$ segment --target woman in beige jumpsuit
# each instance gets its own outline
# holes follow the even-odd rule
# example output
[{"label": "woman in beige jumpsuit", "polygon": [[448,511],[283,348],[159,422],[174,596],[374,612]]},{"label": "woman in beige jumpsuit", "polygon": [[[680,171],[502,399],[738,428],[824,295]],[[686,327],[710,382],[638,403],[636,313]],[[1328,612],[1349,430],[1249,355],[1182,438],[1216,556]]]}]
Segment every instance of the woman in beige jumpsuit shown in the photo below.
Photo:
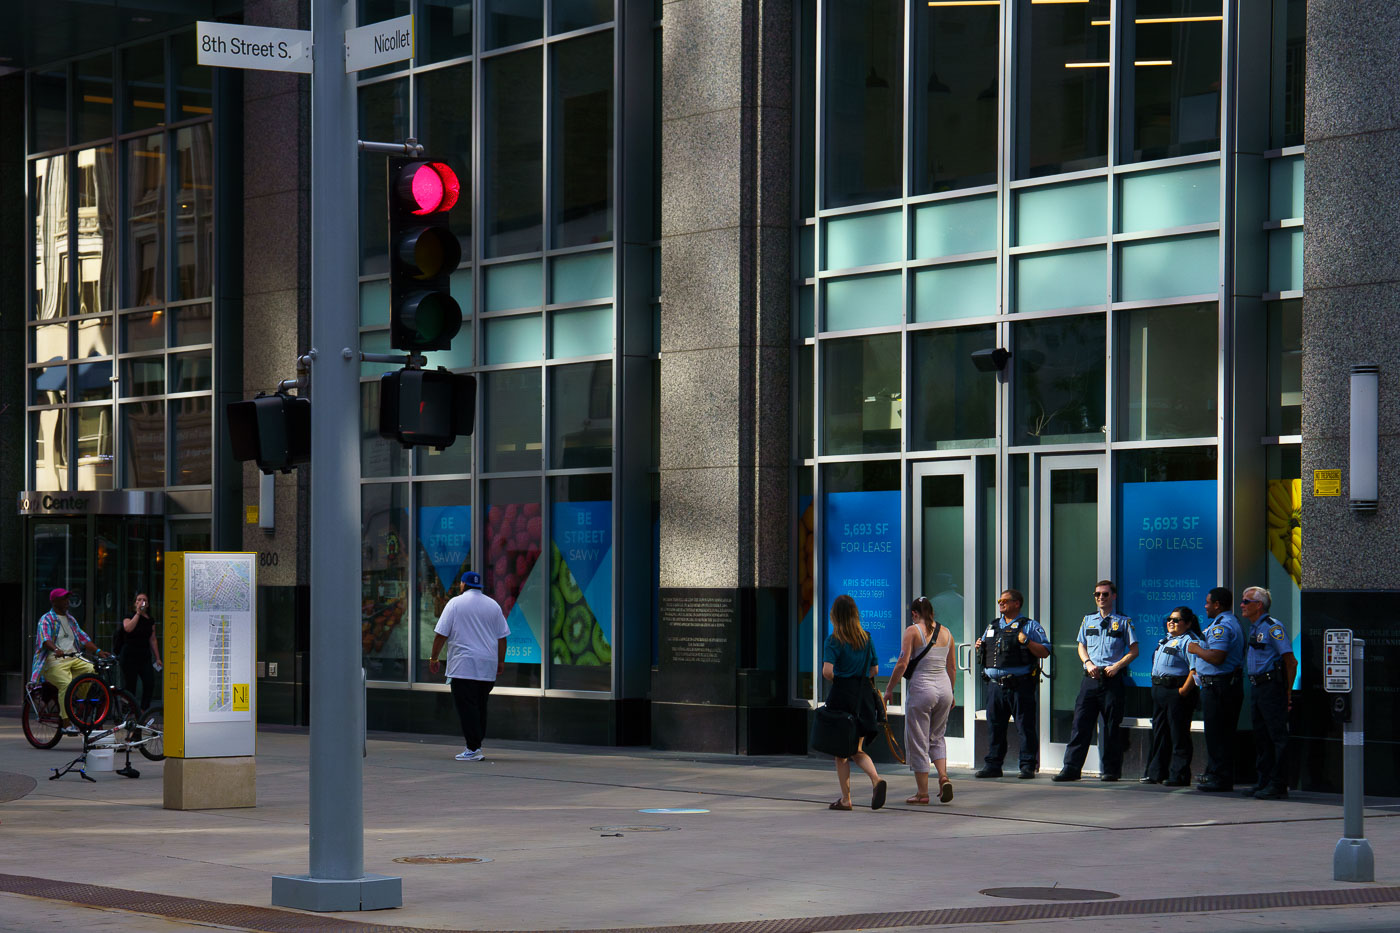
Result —
[{"label": "woman in beige jumpsuit", "polygon": [[954,704],[954,687],[956,675],[955,642],[951,632],[935,622],[933,607],[926,597],[920,596],[911,603],[911,624],[904,630],[900,657],[892,672],[885,696],[887,704],[891,699],[894,687],[913,658],[923,653],[906,688],[905,707],[905,739],[909,766],[916,776],[917,792],[905,802],[921,806],[929,803],[929,773],[931,764],[937,770],[939,779],[938,799],[942,802],[952,801],[953,789],[947,775],[945,733],[949,714]]}]

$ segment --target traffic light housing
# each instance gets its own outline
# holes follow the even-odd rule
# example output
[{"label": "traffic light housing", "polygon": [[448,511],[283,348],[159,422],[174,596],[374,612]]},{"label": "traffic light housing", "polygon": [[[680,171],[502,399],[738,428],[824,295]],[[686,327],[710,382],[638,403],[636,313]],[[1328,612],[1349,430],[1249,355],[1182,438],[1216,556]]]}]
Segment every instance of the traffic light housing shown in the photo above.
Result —
[{"label": "traffic light housing", "polygon": [[477,379],[469,374],[457,374],[441,368],[436,370],[406,369],[383,374],[380,383],[380,435],[401,442],[405,447],[430,446],[443,449],[451,445],[458,436],[470,435],[473,429]]},{"label": "traffic light housing", "polygon": [[449,213],[460,195],[460,183],[454,171],[445,162],[389,156],[387,166],[391,324],[391,347],[412,352],[448,350],[463,321],[460,306],[450,293],[451,275],[461,261],[461,245],[450,228]]},{"label": "traffic light housing", "polygon": [[253,399],[228,403],[226,409],[232,456],[239,461],[254,460],[262,473],[289,472],[297,464],[309,462],[311,445],[310,436],[311,402],[306,398],[279,393],[269,395],[261,393]]}]

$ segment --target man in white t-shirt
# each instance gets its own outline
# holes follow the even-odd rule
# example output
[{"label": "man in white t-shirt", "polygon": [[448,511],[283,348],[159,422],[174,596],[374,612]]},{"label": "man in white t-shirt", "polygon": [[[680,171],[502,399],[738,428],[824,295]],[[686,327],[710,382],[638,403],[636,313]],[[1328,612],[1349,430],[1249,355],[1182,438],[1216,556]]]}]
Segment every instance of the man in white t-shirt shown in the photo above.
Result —
[{"label": "man in white t-shirt", "polygon": [[435,633],[429,665],[430,672],[437,674],[439,667],[439,655],[445,643],[448,647],[446,674],[449,681],[466,743],[466,749],[455,757],[463,762],[483,760],[481,749],[486,725],[488,698],[496,679],[504,670],[509,629],[499,604],[482,591],[482,581],[479,573],[467,572],[460,578],[465,590],[447,603],[434,629]]}]

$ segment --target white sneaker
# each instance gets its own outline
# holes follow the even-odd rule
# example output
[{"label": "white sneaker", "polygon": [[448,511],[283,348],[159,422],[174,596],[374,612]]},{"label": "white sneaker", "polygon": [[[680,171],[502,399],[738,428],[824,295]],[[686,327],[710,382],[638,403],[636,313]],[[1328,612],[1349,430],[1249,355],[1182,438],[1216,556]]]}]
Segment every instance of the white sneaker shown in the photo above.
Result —
[{"label": "white sneaker", "polygon": [[456,755],[455,759],[461,761],[476,761],[483,760],[485,757],[479,749],[465,749],[463,752]]}]

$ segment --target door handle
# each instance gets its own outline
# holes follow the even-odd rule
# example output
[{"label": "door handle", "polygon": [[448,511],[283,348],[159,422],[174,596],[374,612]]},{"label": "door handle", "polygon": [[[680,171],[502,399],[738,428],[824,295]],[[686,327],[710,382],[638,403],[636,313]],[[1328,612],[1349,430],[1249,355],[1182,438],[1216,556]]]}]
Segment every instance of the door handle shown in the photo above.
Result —
[{"label": "door handle", "polygon": [[960,670],[971,674],[973,651],[974,645],[970,643],[965,643],[959,646],[959,653],[958,666]]}]

